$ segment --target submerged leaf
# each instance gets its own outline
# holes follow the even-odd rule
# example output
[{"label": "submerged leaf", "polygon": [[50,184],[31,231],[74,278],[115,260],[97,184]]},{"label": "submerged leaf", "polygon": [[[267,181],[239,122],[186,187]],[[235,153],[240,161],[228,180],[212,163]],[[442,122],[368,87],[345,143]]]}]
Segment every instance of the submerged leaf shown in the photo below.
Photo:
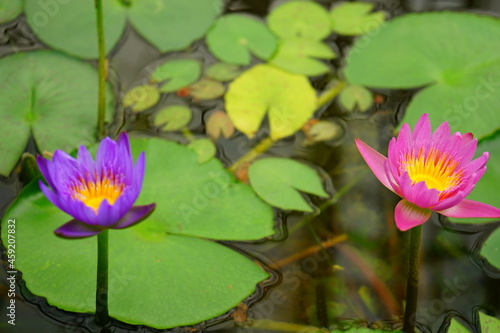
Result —
[{"label": "submerged leaf", "polygon": [[206,78],[203,78],[189,87],[189,93],[193,98],[201,100],[210,100],[218,98],[224,95],[225,89],[224,85],[218,81]]},{"label": "submerged leaf", "polygon": [[[80,145],[92,142],[95,138],[95,128],[97,121],[96,103],[97,99],[97,71],[89,64],[83,63],[57,52],[44,50],[25,53],[17,53],[0,59],[0,76],[7,79],[0,83],[1,92],[0,97],[0,131],[2,135],[0,142],[0,150],[2,154],[0,161],[0,174],[7,176],[18,161],[28,142],[31,132],[34,138],[36,145],[40,151],[52,151],[59,148],[68,152]],[[106,113],[108,117],[112,114],[114,101],[111,90],[108,85],[107,95]]]},{"label": "submerged leaf", "polygon": [[216,152],[216,148],[214,144],[211,140],[207,139],[197,139],[199,140],[192,141],[188,146],[188,147],[196,152],[198,156],[198,163],[202,164],[210,160],[215,156]]},{"label": "submerged leaf", "polygon": [[129,107],[136,112],[140,112],[148,109],[157,104],[160,98],[160,92],[156,86],[152,85],[140,85],[129,90],[124,97],[122,102],[124,107]]},{"label": "submerged leaf", "polygon": [[354,36],[368,33],[377,29],[385,22],[386,17],[386,13],[382,11],[371,13],[374,7],[374,3],[356,2],[345,2],[335,7],[330,11],[331,22],[331,26],[334,31],[342,35]]},{"label": "submerged leaf", "polygon": [[271,57],[275,50],[277,43],[276,38],[261,21],[254,17],[238,14],[230,14],[222,17],[216,22],[210,30],[206,38],[207,44],[210,50],[218,59],[231,64],[246,65],[250,64],[251,58],[251,53],[260,58],[265,60]]},{"label": "submerged leaf", "polygon": [[218,139],[222,135],[227,139],[231,137],[234,133],[235,129],[233,124],[226,113],[223,111],[216,111],[211,114],[208,119],[206,123],[206,130],[209,135],[214,139]]},{"label": "submerged leaf", "polygon": [[312,212],[312,209],[297,190],[323,197],[328,197],[328,194],[324,191],[321,180],[316,171],[305,165],[290,159],[280,158],[264,158],[255,162],[250,166],[249,175],[251,185],[259,196],[264,200],[274,206],[283,209],[291,209],[301,211]]},{"label": "submerged leaf", "polygon": [[181,129],[187,126],[191,120],[192,116],[192,113],[189,107],[182,105],[172,105],[159,110],[154,116],[154,126],[160,127],[162,131],[176,131]]},{"label": "submerged leaf", "polygon": [[356,107],[361,111],[365,111],[369,109],[373,102],[373,98],[372,94],[369,90],[362,86],[358,85],[347,85],[341,92],[339,97],[339,101],[342,106],[349,111],[353,111]]},{"label": "submerged leaf", "polygon": [[264,116],[268,112],[272,139],[276,140],[293,134],[301,128],[311,116],[316,108],[317,100],[316,93],[305,76],[289,73],[266,64],[260,64],[253,67],[242,74],[231,83],[228,91],[225,96],[226,110],[236,128],[249,137],[253,137],[259,128]]},{"label": "submerged leaf", "polygon": [[327,37],[330,33],[330,21],[328,13],[322,6],[314,2],[300,1],[291,1],[283,4],[273,10],[267,19],[270,29],[278,36],[285,39],[298,37],[302,37],[308,39],[321,40]]},{"label": "submerged leaf", "polygon": [[329,72],[330,68],[323,63],[312,58],[331,59],[335,58],[335,53],[324,43],[312,39],[300,38],[289,38],[280,41],[278,50],[271,60],[269,61],[270,63],[293,73],[302,74],[312,76],[320,75]]},{"label": "submerged leaf", "polygon": [[151,75],[151,78],[154,83],[162,83],[160,87],[160,92],[174,92],[181,88],[188,86],[196,81],[200,77],[201,71],[201,65],[198,61],[190,59],[176,59],[165,62],[156,68]]},{"label": "submerged leaf", "polygon": [[[349,82],[369,87],[391,89],[423,88],[416,93],[409,105],[401,122],[414,126],[422,113],[428,113],[432,124],[439,124],[447,120],[453,130],[463,133],[471,132],[480,137],[487,135],[497,129],[500,122],[500,99],[497,93],[500,82],[500,19],[467,13],[449,12],[426,13],[410,14],[398,17],[386,24],[376,35],[363,37],[355,43],[347,59],[345,74]],[[446,29],[441,28],[446,25]]]},{"label": "submerged leaf", "polygon": [[233,79],[241,73],[240,66],[232,64],[224,63],[219,62],[212,65],[205,71],[205,76],[212,79],[220,81],[229,81]]}]

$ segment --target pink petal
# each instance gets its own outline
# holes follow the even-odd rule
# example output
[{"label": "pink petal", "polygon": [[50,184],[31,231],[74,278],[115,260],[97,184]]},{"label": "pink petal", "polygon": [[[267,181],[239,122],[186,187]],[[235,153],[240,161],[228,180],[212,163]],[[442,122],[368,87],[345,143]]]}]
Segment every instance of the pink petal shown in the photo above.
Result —
[{"label": "pink petal", "polygon": [[436,211],[443,215],[454,218],[500,218],[500,209],[487,204],[471,200],[464,199],[457,205],[453,207],[439,211]]},{"label": "pink petal", "polygon": [[432,211],[428,209],[421,208],[403,199],[397,205],[395,209],[395,222],[398,229],[402,231],[405,231],[414,227],[422,224],[426,222],[430,218]]},{"label": "pink petal", "polygon": [[413,141],[419,145],[423,146],[430,140],[431,136],[432,129],[431,126],[428,116],[428,114],[423,114],[419,119],[416,124],[414,128],[413,135]]},{"label": "pink petal", "polygon": [[460,191],[456,193],[447,198],[440,201],[439,203],[432,207],[428,207],[434,211],[437,211],[446,209],[452,207],[456,205],[462,201],[466,195],[466,193],[462,191]]},{"label": "pink petal", "polygon": [[356,138],[355,142],[358,149],[368,165],[372,171],[382,184],[390,190],[395,192],[387,177],[385,170],[384,165],[387,160],[387,158],[379,153],[375,150],[360,140]]}]

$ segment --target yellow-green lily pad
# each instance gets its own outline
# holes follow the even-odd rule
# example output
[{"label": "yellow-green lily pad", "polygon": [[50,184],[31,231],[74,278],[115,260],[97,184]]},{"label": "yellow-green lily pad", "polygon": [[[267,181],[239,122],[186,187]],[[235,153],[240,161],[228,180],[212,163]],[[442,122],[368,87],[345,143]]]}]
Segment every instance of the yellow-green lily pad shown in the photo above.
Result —
[{"label": "yellow-green lily pad", "polygon": [[191,110],[186,106],[182,105],[172,105],[164,108],[157,112],[154,116],[154,126],[159,127],[163,131],[176,131],[181,129],[188,125],[191,120],[192,116]]},{"label": "yellow-green lily pad", "polygon": [[142,85],[135,87],[128,91],[123,99],[123,106],[130,107],[132,111],[139,112],[146,110],[157,104],[160,98],[160,92],[157,86],[151,85]]},{"label": "yellow-green lily pad", "polygon": [[233,79],[238,76],[241,72],[240,66],[232,64],[218,62],[210,66],[205,72],[205,76],[212,79],[220,81],[229,81]]},{"label": "yellow-green lily pad", "polygon": [[374,5],[373,3],[355,2],[345,2],[332,8],[330,13],[331,25],[333,31],[342,35],[354,36],[361,35],[379,28],[385,21],[386,17],[386,13],[382,11],[376,12],[372,12]]},{"label": "yellow-green lily pad", "polygon": [[218,98],[222,96],[226,90],[224,85],[221,82],[207,78],[203,78],[189,87],[189,93],[193,98],[201,100],[210,100]]},{"label": "yellow-green lily pad", "polygon": [[342,107],[349,111],[353,111],[356,107],[361,111],[365,111],[369,109],[373,102],[373,98],[372,94],[369,90],[364,87],[360,85],[347,85],[341,92],[339,96],[339,101]]}]

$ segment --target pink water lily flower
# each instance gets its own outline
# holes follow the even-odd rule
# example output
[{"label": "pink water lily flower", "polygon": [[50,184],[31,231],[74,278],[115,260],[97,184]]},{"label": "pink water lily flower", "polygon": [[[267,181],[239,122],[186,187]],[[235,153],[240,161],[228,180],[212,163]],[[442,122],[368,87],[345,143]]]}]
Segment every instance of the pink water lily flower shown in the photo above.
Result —
[{"label": "pink water lily flower", "polygon": [[424,223],[430,218],[432,211],[454,218],[473,218],[477,217],[500,218],[500,209],[483,203],[465,199],[486,170],[486,163],[490,155],[486,152],[476,159],[472,159],[476,151],[477,141],[471,133],[462,134],[458,133],[451,135],[449,125],[444,121],[433,134],[428,115],[424,114],[420,118],[412,133],[408,124],[403,125],[397,137],[390,140],[387,158],[357,138],[356,144],[361,154],[370,168],[383,185],[398,195],[403,198],[397,205],[395,209],[395,221],[398,228],[403,231]]}]

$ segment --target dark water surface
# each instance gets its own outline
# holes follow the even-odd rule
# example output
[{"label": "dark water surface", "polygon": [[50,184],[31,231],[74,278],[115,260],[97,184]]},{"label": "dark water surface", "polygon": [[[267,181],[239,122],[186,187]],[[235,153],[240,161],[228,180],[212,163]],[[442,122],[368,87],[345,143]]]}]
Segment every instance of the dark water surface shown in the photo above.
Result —
[{"label": "dark water surface", "polygon": [[[345,131],[341,138],[306,148],[301,145],[303,138],[300,134],[280,141],[266,154],[294,158],[315,164],[331,177],[333,183],[325,185],[331,193],[353,183],[352,188],[343,195],[337,204],[326,209],[315,220],[305,221],[301,213],[279,214],[284,224],[273,241],[255,244],[231,242],[226,244],[251,255],[275,272],[267,288],[261,288],[247,302],[250,306],[245,315],[231,313],[211,322],[194,326],[200,330],[236,332],[296,332],[310,325],[329,329],[344,328],[354,324],[366,327],[391,329],[402,328],[393,314],[401,314],[401,301],[405,296],[408,236],[394,228],[393,213],[397,198],[383,187],[371,173],[366,172],[366,166],[353,143],[354,138],[359,138],[383,152],[403,111],[411,96],[410,92],[383,92],[382,102],[366,113],[345,113],[333,106],[321,111],[322,116],[337,121]],[[418,313],[419,329],[424,332],[446,332],[445,324],[452,314],[461,317],[471,331],[478,331],[477,311],[481,309],[491,315],[500,315],[500,274],[479,258],[478,250],[495,226],[450,226],[435,215],[423,227],[421,276]],[[97,332],[92,316],[70,314],[48,306],[44,299],[30,294],[19,279],[16,300],[16,328],[5,324],[8,286],[5,269],[0,269],[0,332]],[[112,54],[110,80],[114,83],[117,94],[122,94],[146,78],[148,68],[158,61],[173,55],[162,56],[156,49],[145,42],[129,26],[124,37]],[[396,15],[409,11],[441,9],[469,9],[493,13],[500,8],[500,1],[388,1],[377,1],[378,6]],[[22,18],[0,27],[0,57],[15,52],[43,48],[29,30]],[[244,153],[254,144],[240,134],[231,139],[218,141],[219,158],[228,165]],[[207,112],[223,106],[221,100],[193,103],[194,117],[189,128],[196,134],[204,134],[204,117]],[[0,181],[0,209],[2,214],[23,186],[14,174]],[[262,16],[267,14],[270,1],[236,0],[227,4],[228,11],[250,12]],[[290,257],[320,243],[345,234],[349,239],[338,245],[295,258]],[[125,128],[131,131],[150,132],[146,116],[140,115]],[[189,51],[210,61],[214,60],[202,42],[197,42]],[[125,326],[112,328],[112,332],[160,332],[147,327]],[[342,53],[352,39],[332,40]],[[325,78],[312,80],[318,91],[324,88]],[[161,134],[167,138],[183,142],[183,137],[173,134]],[[36,146],[31,140],[26,150],[36,154]],[[163,97],[158,107],[174,97]],[[316,1],[329,7],[332,0]],[[173,331],[187,331],[181,328]]]}]

